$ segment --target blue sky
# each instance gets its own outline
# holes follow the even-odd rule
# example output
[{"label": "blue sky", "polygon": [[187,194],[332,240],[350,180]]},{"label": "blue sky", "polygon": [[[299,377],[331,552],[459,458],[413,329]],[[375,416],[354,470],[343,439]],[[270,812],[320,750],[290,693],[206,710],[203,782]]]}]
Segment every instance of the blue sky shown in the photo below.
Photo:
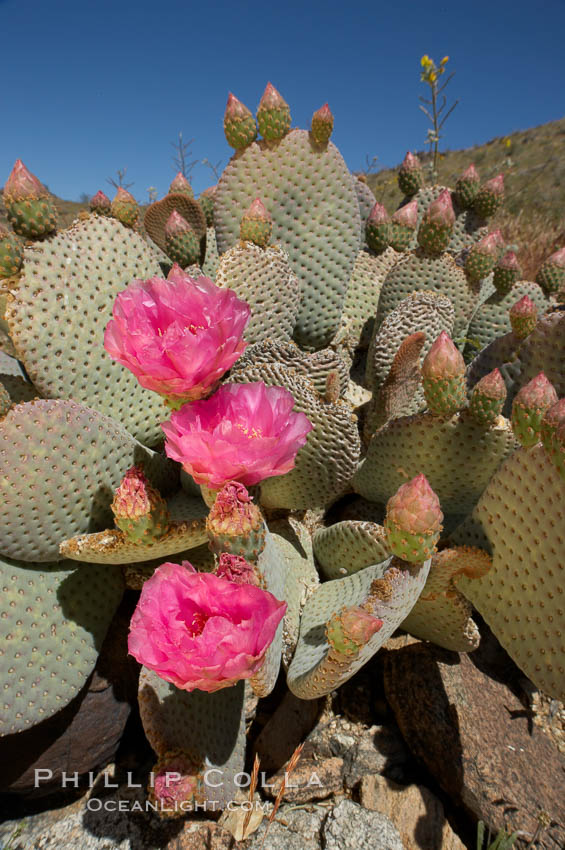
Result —
[{"label": "blue sky", "polygon": [[[3,68],[0,185],[5,181],[17,157],[58,195],[71,200],[101,189],[114,196],[106,178],[125,166],[133,195],[145,202],[149,185],[164,195],[174,174],[172,142],[181,130],[186,141],[193,138],[192,158],[225,164],[232,153],[223,135],[222,122],[228,91],[232,91],[254,112],[269,79],[290,104],[294,126],[308,127],[312,112],[328,100],[335,117],[334,140],[352,171],[363,169],[366,157],[377,156],[380,167],[397,165],[407,150],[423,149],[428,122],[418,108],[418,95],[426,92],[419,78],[419,59],[425,52],[438,61],[448,53],[450,70],[457,72],[446,93],[461,101],[445,126],[444,148],[460,148],[563,117],[565,0],[476,0],[472,3],[357,0],[346,2],[244,0],[160,0],[0,0],[1,60]],[[201,163],[192,171],[192,183],[197,194],[216,180]]]}]

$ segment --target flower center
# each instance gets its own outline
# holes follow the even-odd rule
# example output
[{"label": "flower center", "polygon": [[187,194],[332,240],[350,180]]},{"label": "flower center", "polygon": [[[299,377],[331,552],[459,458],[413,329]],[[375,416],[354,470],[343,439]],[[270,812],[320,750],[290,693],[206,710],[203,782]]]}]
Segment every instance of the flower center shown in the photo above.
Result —
[{"label": "flower center", "polygon": [[201,634],[204,628],[208,618],[205,614],[199,611],[195,611],[190,620],[186,622],[187,631],[188,631],[191,637],[195,637]]},{"label": "flower center", "polygon": [[244,433],[249,439],[258,438],[263,436],[261,429],[252,427],[250,428],[247,426],[240,423],[234,423],[234,426]]},{"label": "flower center", "polygon": [[205,329],[203,325],[196,325],[193,323],[189,324],[191,325],[186,326],[186,329],[190,331],[193,335],[196,335],[199,330],[203,330]]}]

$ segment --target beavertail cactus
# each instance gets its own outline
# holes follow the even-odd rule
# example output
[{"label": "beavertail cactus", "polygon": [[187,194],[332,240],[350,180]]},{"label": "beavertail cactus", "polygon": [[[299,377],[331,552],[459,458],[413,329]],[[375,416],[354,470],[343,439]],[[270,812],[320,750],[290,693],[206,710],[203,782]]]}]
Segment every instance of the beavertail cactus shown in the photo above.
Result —
[{"label": "beavertail cactus", "polygon": [[326,635],[330,648],[330,652],[341,658],[345,658],[358,655],[362,646],[366,645],[372,636],[382,628],[384,622],[370,613],[360,606],[351,606],[343,609],[332,616],[326,624]]},{"label": "beavertail cactus", "polygon": [[311,135],[315,142],[321,145],[327,145],[333,131],[334,117],[327,103],[313,114],[311,124]]},{"label": "beavertail cactus", "polygon": [[431,347],[422,364],[422,382],[428,407],[432,413],[441,416],[449,416],[462,408],[466,402],[465,365],[462,355],[455,346],[447,333],[442,331]]},{"label": "beavertail cactus", "polygon": [[254,141],[257,135],[257,127],[251,111],[231,93],[229,93],[224,117],[224,130],[226,138],[229,144],[237,150],[241,149],[246,147]]},{"label": "beavertail cactus", "polygon": [[291,123],[290,107],[270,82],[266,86],[260,102],[257,113],[257,123],[261,134],[265,139],[270,141],[282,139],[289,131]]},{"label": "beavertail cactus", "polygon": [[422,563],[432,556],[442,528],[443,515],[438,498],[430,486],[425,475],[421,474],[399,488],[394,496],[390,498],[387,504],[386,515],[384,524],[387,542],[391,552],[404,560],[414,563]]},{"label": "beavertail cactus", "polygon": [[0,223],[0,279],[12,276],[18,272],[21,267],[23,260],[23,249],[19,240],[6,228]]},{"label": "beavertail cactus", "polygon": [[201,772],[202,764],[187,753],[179,749],[163,753],[151,771],[152,781],[148,787],[149,799],[152,803],[157,805],[157,811],[161,817],[171,818],[182,817],[198,803],[203,803],[205,799],[204,787]]},{"label": "beavertail cactus", "polygon": [[111,207],[111,202],[105,193],[100,190],[90,199],[89,205],[91,212],[103,215],[110,215]]},{"label": "beavertail cactus", "polygon": [[408,250],[418,224],[418,205],[416,200],[414,200],[399,208],[393,215],[391,221],[391,230],[390,245],[397,251],[403,251]]},{"label": "beavertail cactus", "polygon": [[262,202],[260,198],[256,198],[243,215],[241,219],[240,230],[240,237],[241,241],[249,241],[263,248],[267,246],[271,238],[273,225],[271,216]]},{"label": "beavertail cactus", "polygon": [[260,510],[253,502],[244,485],[233,481],[225,484],[218,492],[207,520],[207,529],[212,550],[219,554],[223,552],[239,556],[255,562],[265,546],[266,530]]},{"label": "beavertail cactus", "polygon": [[185,194],[192,198],[195,197],[190,183],[180,170],[173,179],[169,187],[169,193],[176,193]]},{"label": "beavertail cactus", "polygon": [[493,283],[497,291],[501,294],[507,294],[521,277],[522,272],[517,258],[515,252],[509,251],[499,260],[494,269],[493,279]]},{"label": "beavertail cactus", "polygon": [[519,339],[524,339],[536,328],[538,311],[536,306],[526,294],[512,306],[509,312],[510,321],[513,333]]},{"label": "beavertail cactus", "polygon": [[126,473],[115,493],[111,507],[117,527],[121,529],[130,541],[149,544],[162,537],[168,531],[170,520],[166,502],[157,490],[150,485],[141,468],[133,465]]},{"label": "beavertail cactus", "polygon": [[378,254],[384,252],[388,247],[391,237],[391,222],[386,208],[381,204],[375,203],[370,213],[366,223],[365,233],[367,243],[370,249]]},{"label": "beavertail cactus", "polygon": [[419,245],[429,254],[440,254],[449,246],[455,220],[455,215],[449,189],[444,189],[436,200],[431,203],[424,214],[417,236]]},{"label": "beavertail cactus", "polygon": [[479,216],[485,219],[492,217],[502,204],[504,200],[504,179],[501,173],[481,186],[473,202],[473,208]]},{"label": "beavertail cactus", "polygon": [[166,222],[165,229],[166,251],[170,258],[183,269],[188,266],[197,264],[200,256],[200,240],[191,225],[174,209]]},{"label": "beavertail cactus", "polygon": [[35,239],[45,236],[54,231],[57,226],[57,212],[50,194],[40,181],[26,167],[19,158],[15,164],[4,186],[3,198],[7,213],[8,219],[16,233],[26,238]]},{"label": "beavertail cactus", "polygon": [[115,196],[111,204],[111,215],[127,227],[134,227],[137,222],[139,214],[139,208],[136,200],[129,192],[122,187],[119,187]]},{"label": "beavertail cactus", "polygon": [[565,398],[562,398],[547,410],[542,420],[541,427],[541,439],[545,450],[556,467],[561,477],[565,479]]},{"label": "beavertail cactus", "polygon": [[531,380],[519,391],[514,399],[512,407],[512,427],[516,437],[524,447],[529,448],[539,443],[542,420],[547,410],[558,401],[556,390],[542,371],[536,377]]},{"label": "beavertail cactus", "polygon": [[475,166],[471,163],[458,179],[455,186],[455,192],[457,200],[460,206],[465,209],[471,206],[478,192],[480,184],[480,178]]},{"label": "beavertail cactus", "polygon": [[536,281],[544,290],[548,294],[553,294],[558,292],[565,284],[565,246],[554,253],[544,261],[537,274]]},{"label": "beavertail cactus", "polygon": [[401,191],[407,196],[413,196],[423,185],[423,177],[420,160],[410,152],[407,152],[398,172],[398,184]]},{"label": "beavertail cactus", "polygon": [[480,424],[489,425],[493,424],[502,411],[507,394],[506,386],[498,367],[480,380],[473,389],[470,399],[469,409],[472,415]]},{"label": "beavertail cactus", "polygon": [[498,230],[484,237],[478,242],[471,247],[465,261],[465,271],[471,281],[477,281],[486,278],[493,268],[500,254],[500,250],[503,244],[501,234]]},{"label": "beavertail cactus", "polygon": [[212,186],[202,192],[199,197],[199,203],[205,215],[207,227],[211,229],[214,225],[214,203],[216,188],[216,186]]}]

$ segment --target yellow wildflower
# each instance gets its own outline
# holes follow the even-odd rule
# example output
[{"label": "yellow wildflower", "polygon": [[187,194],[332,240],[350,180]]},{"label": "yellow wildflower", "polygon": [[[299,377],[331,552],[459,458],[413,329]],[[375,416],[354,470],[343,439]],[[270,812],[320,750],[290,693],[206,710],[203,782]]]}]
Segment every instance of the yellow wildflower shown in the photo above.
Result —
[{"label": "yellow wildflower", "polygon": [[425,68],[430,66],[432,63],[428,55],[424,55],[421,59],[421,66]]},{"label": "yellow wildflower", "polygon": [[435,72],[431,72],[428,77],[429,81],[433,83],[434,82],[435,82],[437,78],[437,74]]},{"label": "yellow wildflower", "polygon": [[445,65],[449,60],[449,56],[445,56],[441,61],[440,65]]}]

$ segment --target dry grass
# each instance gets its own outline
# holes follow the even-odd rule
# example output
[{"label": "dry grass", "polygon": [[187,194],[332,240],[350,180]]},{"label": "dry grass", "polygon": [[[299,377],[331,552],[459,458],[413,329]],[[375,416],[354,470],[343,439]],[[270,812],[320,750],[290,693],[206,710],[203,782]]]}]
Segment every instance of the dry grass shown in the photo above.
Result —
[{"label": "dry grass", "polygon": [[543,213],[538,211],[531,213],[522,210],[518,215],[513,216],[506,212],[500,213],[496,218],[495,223],[501,230],[507,244],[514,244],[518,247],[517,254],[522,271],[522,277],[526,280],[534,280],[541,263],[552,253],[565,245],[565,219],[559,222]]}]

